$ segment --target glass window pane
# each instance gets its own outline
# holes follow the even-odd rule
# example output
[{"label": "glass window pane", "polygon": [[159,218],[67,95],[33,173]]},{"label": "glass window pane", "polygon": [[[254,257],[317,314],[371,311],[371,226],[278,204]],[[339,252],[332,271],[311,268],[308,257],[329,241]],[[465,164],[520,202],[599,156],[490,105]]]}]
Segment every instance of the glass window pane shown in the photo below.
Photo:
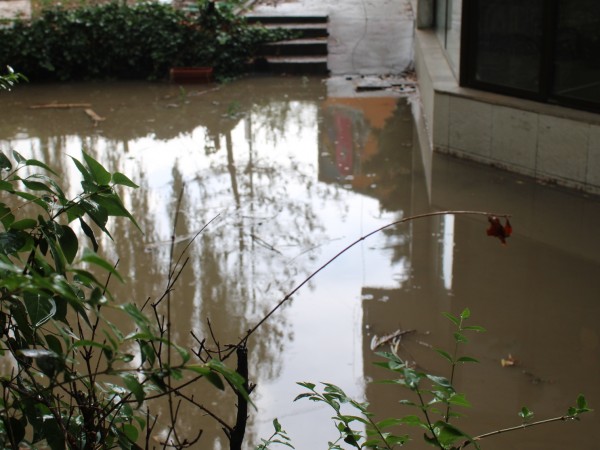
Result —
[{"label": "glass window pane", "polygon": [[447,11],[447,0],[436,0],[435,5],[435,24],[436,34],[443,48],[446,48],[446,39],[447,21],[446,17]]},{"label": "glass window pane", "polygon": [[559,0],[558,21],[555,48],[555,79],[553,93],[559,96],[594,102],[600,102],[600,2],[596,0],[581,0],[575,1]]},{"label": "glass window pane", "polygon": [[538,92],[542,44],[543,0],[478,0],[477,5],[477,15],[476,22],[478,39],[475,44],[477,56],[476,60],[475,75],[476,81],[534,92]]},{"label": "glass window pane", "polygon": [[457,73],[459,72],[460,56],[461,31],[462,9],[462,0],[449,0],[447,15],[448,19],[448,24],[446,48],[448,58],[453,69]]}]

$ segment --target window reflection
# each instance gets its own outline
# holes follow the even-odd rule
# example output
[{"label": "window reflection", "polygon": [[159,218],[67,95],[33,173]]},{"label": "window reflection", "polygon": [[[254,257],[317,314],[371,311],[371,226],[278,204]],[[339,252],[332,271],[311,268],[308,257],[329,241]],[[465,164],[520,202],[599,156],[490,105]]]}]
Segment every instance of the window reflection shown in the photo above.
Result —
[{"label": "window reflection", "polygon": [[539,89],[539,69],[541,57],[542,41],[542,0],[532,0],[525,2],[518,0],[490,0],[483,2],[479,2],[477,28],[478,40],[476,44],[477,57],[476,72],[477,81],[534,92]]},{"label": "window reflection", "polygon": [[600,102],[600,29],[599,25],[600,9],[600,3],[596,0],[581,0],[577,2],[563,0],[559,2],[557,31],[555,44],[556,50],[554,63],[555,67],[555,74],[554,93],[559,96],[591,101]]}]

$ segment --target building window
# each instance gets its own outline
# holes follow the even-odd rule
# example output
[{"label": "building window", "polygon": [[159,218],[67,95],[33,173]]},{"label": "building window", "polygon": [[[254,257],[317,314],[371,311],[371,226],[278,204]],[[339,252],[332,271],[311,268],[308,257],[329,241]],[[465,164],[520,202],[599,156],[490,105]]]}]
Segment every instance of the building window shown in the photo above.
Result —
[{"label": "building window", "polygon": [[596,111],[600,111],[600,1],[594,0],[464,0],[461,78],[462,85],[536,100]]},{"label": "building window", "polygon": [[462,0],[435,0],[435,27],[437,36],[439,41],[445,50],[449,62],[455,74],[459,73],[460,50],[461,28]]}]

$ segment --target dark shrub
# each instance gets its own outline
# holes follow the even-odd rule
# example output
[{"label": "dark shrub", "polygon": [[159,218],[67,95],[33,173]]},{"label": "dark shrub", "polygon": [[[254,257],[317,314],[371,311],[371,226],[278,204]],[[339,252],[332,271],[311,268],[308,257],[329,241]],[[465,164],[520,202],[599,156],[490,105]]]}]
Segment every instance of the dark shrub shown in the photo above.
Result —
[{"label": "dark shrub", "polygon": [[186,13],[167,5],[155,3],[142,3],[131,6],[115,3],[87,6],[75,9],[55,8],[44,10],[39,17],[30,22],[18,21],[0,30],[0,67],[9,63],[18,71],[24,73],[32,80],[68,80],[113,78],[124,79],[158,79],[166,77],[170,66],[214,66],[217,76],[230,76],[240,72],[261,43],[284,37],[281,31],[271,31],[247,25],[243,18],[235,16],[228,7],[203,8],[197,13]]}]

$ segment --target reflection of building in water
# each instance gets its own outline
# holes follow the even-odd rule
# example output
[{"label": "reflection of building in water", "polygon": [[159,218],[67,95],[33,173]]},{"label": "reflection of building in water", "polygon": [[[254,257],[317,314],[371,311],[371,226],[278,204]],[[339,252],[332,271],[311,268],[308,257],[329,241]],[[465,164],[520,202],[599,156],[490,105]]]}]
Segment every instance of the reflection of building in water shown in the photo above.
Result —
[{"label": "reflection of building in water", "polygon": [[329,98],[323,105],[319,144],[319,181],[341,184],[350,189],[381,200],[383,209],[392,210],[403,210],[410,199],[410,182],[402,183],[403,179],[409,181],[411,176],[413,156],[413,126],[408,103],[394,98]]},{"label": "reflection of building in water", "polygon": [[[466,334],[470,341],[459,354],[477,358],[481,364],[465,364],[457,368],[455,386],[459,392],[465,392],[474,408],[459,410],[468,417],[452,422],[473,435],[520,423],[516,414],[524,404],[540,418],[563,414],[582,390],[588,398],[600,398],[597,380],[600,367],[597,314],[600,310],[597,300],[600,282],[594,274],[598,269],[598,242],[587,238],[598,225],[599,209],[570,193],[526,183],[521,179],[440,156],[435,162],[431,210],[489,209],[514,211],[515,232],[506,247],[485,235],[486,217],[457,215],[452,221],[445,216],[411,222],[410,246],[405,250],[411,272],[408,280],[399,287],[364,286],[361,291],[363,302],[362,344],[365,379],[378,380],[395,377],[389,372],[372,364],[379,359],[371,348],[374,337],[389,336],[400,330],[413,332],[403,335],[400,347],[401,356],[422,370],[449,377],[450,365],[433,350],[438,347],[452,353],[454,325],[440,314],[444,311],[457,315],[467,306],[473,314],[467,325],[483,325],[488,332]],[[496,450],[513,447],[516,441],[521,448],[547,448],[548,432],[559,441],[553,448],[595,449],[588,436],[597,435],[593,423],[584,419],[574,427],[560,427],[520,434],[496,437],[485,444],[485,449]],[[398,399],[415,400],[408,391],[396,386],[368,384],[365,391],[366,398],[377,415],[376,420],[416,413],[413,409],[401,410]],[[421,439],[422,432],[408,429],[404,432],[414,432],[415,448],[427,448]],[[510,354],[517,362],[517,367],[502,367],[501,360]],[[377,351],[389,351],[389,346],[382,345]],[[574,216],[565,215],[564,211],[573,211]]]}]

